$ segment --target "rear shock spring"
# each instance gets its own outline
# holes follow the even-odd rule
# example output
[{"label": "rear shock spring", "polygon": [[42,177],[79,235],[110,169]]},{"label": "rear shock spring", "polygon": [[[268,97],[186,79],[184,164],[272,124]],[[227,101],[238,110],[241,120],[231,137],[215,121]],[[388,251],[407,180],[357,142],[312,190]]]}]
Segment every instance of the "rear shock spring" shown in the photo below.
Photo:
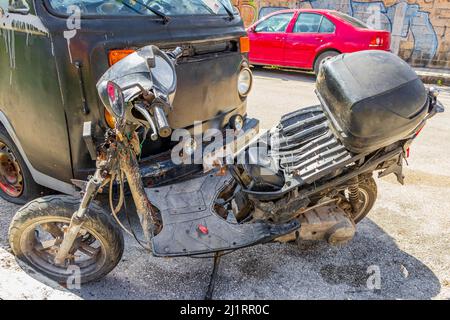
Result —
[{"label": "rear shock spring", "polygon": [[349,180],[350,184],[348,188],[349,194],[349,199],[351,206],[356,213],[359,207],[359,180],[357,176],[350,181]]}]

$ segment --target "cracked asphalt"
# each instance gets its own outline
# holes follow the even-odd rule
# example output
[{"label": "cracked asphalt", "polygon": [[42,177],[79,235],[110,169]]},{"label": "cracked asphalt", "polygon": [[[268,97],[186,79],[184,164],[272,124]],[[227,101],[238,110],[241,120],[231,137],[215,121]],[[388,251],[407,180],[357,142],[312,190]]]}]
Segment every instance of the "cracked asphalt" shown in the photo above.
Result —
[{"label": "cracked asphalt", "polygon": [[[245,249],[226,256],[222,260],[214,295],[214,299],[450,299],[450,163],[449,159],[450,141],[450,110],[430,120],[412,148],[408,166],[405,170],[406,184],[401,187],[392,176],[377,180],[379,197],[375,206],[367,218],[359,224],[355,238],[348,245],[341,247],[331,247],[326,242],[291,244],[268,244]],[[0,299],[202,299],[206,291],[212,266],[212,260],[183,258],[164,259],[152,257],[127,236],[124,256],[117,268],[102,280],[82,286],[80,290],[66,290],[40,277],[31,271],[24,272],[8,251],[7,230],[11,219],[18,207],[0,200]],[[248,115],[261,119],[262,128],[268,128],[275,124],[282,114],[317,103],[314,91],[314,77],[307,74],[289,71],[257,69],[255,73],[254,89],[249,99]],[[441,101],[450,109],[450,88],[442,88]],[[379,272],[380,285],[377,289],[370,286],[373,273]]]}]

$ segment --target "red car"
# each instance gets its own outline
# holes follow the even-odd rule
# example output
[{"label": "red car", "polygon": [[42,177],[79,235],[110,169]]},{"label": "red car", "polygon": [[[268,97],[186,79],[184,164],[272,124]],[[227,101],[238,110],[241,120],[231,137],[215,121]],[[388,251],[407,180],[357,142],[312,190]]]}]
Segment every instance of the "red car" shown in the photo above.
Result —
[{"label": "red car", "polygon": [[312,70],[317,74],[322,61],[338,54],[371,49],[390,50],[390,35],[388,31],[371,29],[361,21],[341,12],[330,10],[298,9],[277,11],[263,18],[247,29],[250,41],[250,49],[249,58],[251,63],[255,65],[272,65]]}]

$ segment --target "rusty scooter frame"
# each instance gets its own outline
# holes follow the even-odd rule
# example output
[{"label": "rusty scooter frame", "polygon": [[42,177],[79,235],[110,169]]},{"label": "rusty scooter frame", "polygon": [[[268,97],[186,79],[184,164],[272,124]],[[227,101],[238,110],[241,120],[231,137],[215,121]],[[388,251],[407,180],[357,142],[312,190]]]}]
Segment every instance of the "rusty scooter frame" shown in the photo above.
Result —
[{"label": "rusty scooter frame", "polygon": [[[159,231],[162,226],[159,218],[156,214],[145,194],[136,154],[135,146],[139,146],[139,142],[136,135],[131,135],[131,139],[123,135],[117,129],[113,130],[109,130],[106,134],[106,139],[108,147],[104,147],[99,151],[96,162],[96,172],[89,180],[86,185],[79,209],[74,213],[69,226],[65,231],[65,235],[55,259],[55,263],[59,265],[64,265],[66,258],[68,257],[75,240],[83,225],[85,214],[90,204],[95,198],[98,192],[109,183],[113,183],[113,177],[122,177],[122,172],[125,176],[129,187],[136,207],[136,212],[139,218],[144,234],[145,239],[149,246],[147,249],[151,250],[150,245],[153,235]],[[121,208],[111,208],[116,212]],[[112,135],[118,139],[111,139]]]}]

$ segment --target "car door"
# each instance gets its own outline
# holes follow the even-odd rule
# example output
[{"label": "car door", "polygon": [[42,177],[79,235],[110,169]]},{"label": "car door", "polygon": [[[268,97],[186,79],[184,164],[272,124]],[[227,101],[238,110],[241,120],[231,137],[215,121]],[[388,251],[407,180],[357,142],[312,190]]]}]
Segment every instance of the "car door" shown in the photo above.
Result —
[{"label": "car door", "polygon": [[321,14],[306,12],[301,12],[298,16],[292,28],[287,32],[285,37],[284,56],[285,63],[290,66],[307,69],[312,69],[316,55],[321,49],[323,47],[332,42],[335,37],[335,33],[336,27],[331,21]]},{"label": "car door", "polygon": [[287,28],[291,22],[295,12],[285,12],[272,15],[256,24],[249,32],[250,44],[250,51],[249,58],[251,63],[264,64],[268,64],[279,65],[283,60],[284,42]]}]

